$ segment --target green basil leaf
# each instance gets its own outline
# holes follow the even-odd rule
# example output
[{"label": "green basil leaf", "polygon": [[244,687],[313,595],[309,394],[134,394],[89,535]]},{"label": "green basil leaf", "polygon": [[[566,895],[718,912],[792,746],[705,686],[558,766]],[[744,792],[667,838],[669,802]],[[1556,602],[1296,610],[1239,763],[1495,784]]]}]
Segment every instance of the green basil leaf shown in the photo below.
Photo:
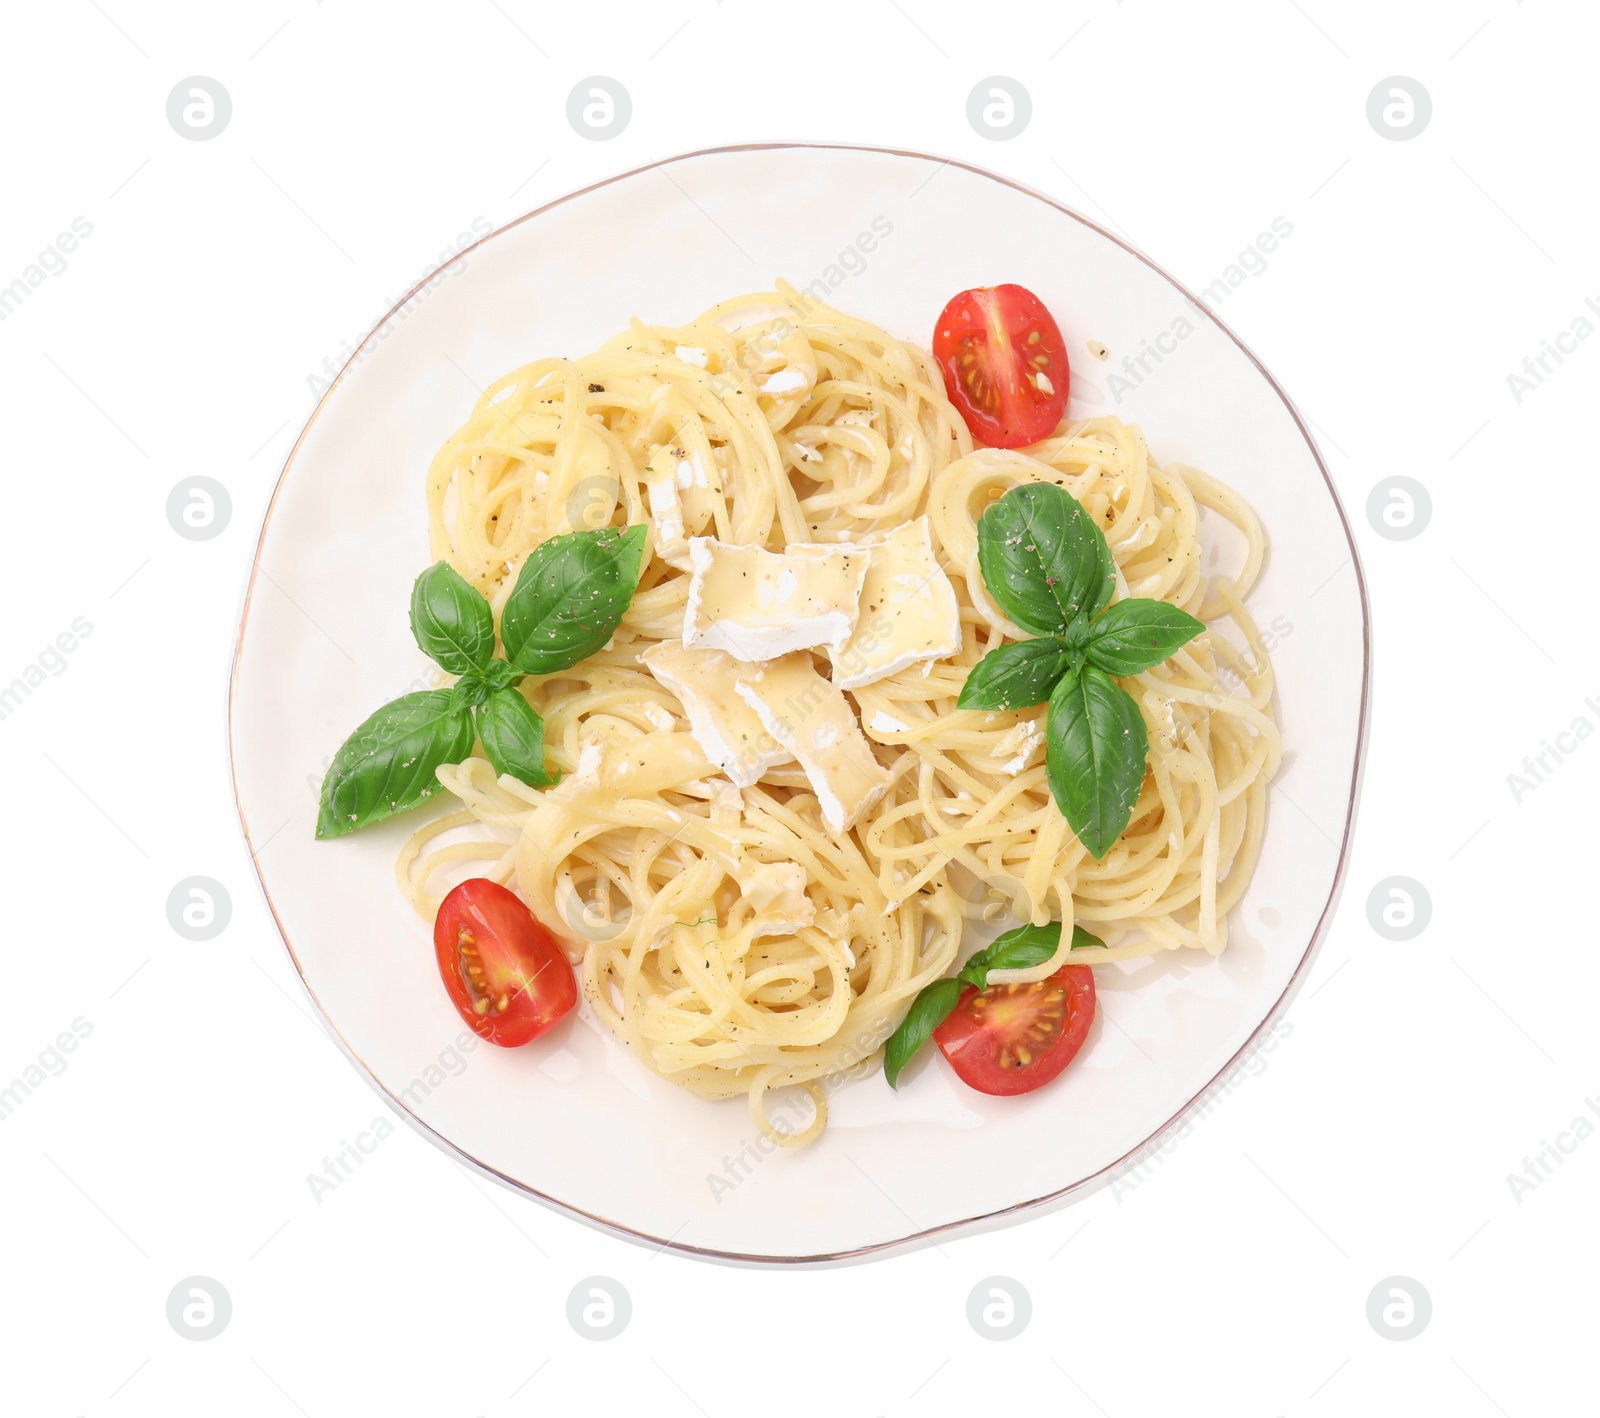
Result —
[{"label": "green basil leaf", "polygon": [[1206,629],[1204,623],[1186,612],[1165,602],[1148,599],[1129,599],[1114,604],[1092,624],[1084,650],[1088,662],[1115,676],[1132,676],[1159,664]]},{"label": "green basil leaf", "polygon": [[[1055,953],[1060,940],[1061,922],[1053,921],[1041,926],[1025,924],[1001,935],[984,950],[971,957],[956,978],[983,990],[990,969],[1025,969],[1047,962]],[[1102,940],[1074,924],[1071,950],[1104,945]]]},{"label": "green basil leaf", "polygon": [[1095,615],[1108,603],[1115,584],[1115,565],[1104,535],[1084,508],[1062,488],[1050,483],[1029,483],[1012,488],[985,511],[978,525],[978,555],[984,583],[992,599],[1012,621],[1035,635],[1060,635],[1079,614]]},{"label": "green basil leaf", "polygon": [[451,690],[444,689],[411,693],[380,708],[354,731],[337,752],[323,782],[316,837],[322,839],[338,837],[418,805],[441,791],[435,775],[439,765],[463,761],[471,752],[475,736],[470,712],[453,704]]},{"label": "green basil leaf", "polygon": [[1088,665],[1077,678],[1061,680],[1051,698],[1048,712],[1046,750],[1047,776],[1055,800],[1081,842],[1097,860],[1102,859],[1127,826],[1144,778],[1148,748],[1146,728],[1138,704],[1102,670]]},{"label": "green basil leaf", "polygon": [[551,538],[537,547],[525,562],[503,611],[501,629],[507,658],[517,672],[549,675],[571,666],[602,648],[614,633],[630,603],[640,577],[647,526],[641,522],[625,529],[612,528],[568,533]]},{"label": "green basil leaf", "polygon": [[480,706],[487,702],[491,690],[486,677],[473,670],[469,670],[461,676],[451,691],[453,707],[472,709]]},{"label": "green basil leaf", "polygon": [[413,586],[409,621],[418,646],[447,672],[460,675],[472,669],[482,670],[493,656],[495,641],[493,615],[485,598],[445,561],[438,562],[419,575]]},{"label": "green basil leaf", "polygon": [[487,756],[497,775],[510,775],[534,787],[547,787],[558,781],[544,767],[544,722],[520,692],[513,688],[502,688],[492,692],[477,716],[477,730]]},{"label": "green basil leaf", "polygon": [[940,1024],[954,1011],[963,987],[959,979],[945,978],[933,982],[920,991],[905,1018],[885,1044],[884,1070],[886,1080],[893,1089],[903,1069]]},{"label": "green basil leaf", "polygon": [[957,709],[1006,710],[1036,705],[1047,700],[1054,685],[1071,667],[1073,654],[1057,640],[1045,638],[1002,645],[990,650],[968,675],[958,698]]},{"label": "green basil leaf", "polygon": [[517,670],[504,659],[496,658],[489,661],[484,673],[485,681],[490,689],[502,689],[511,684],[518,676]]},{"label": "green basil leaf", "polygon": [[1061,922],[1055,921],[1042,926],[1025,924],[999,936],[988,947],[971,957],[958,975],[959,979],[980,989],[984,988],[988,970],[994,969],[1022,969],[1043,963],[1052,957],[1059,945]]}]

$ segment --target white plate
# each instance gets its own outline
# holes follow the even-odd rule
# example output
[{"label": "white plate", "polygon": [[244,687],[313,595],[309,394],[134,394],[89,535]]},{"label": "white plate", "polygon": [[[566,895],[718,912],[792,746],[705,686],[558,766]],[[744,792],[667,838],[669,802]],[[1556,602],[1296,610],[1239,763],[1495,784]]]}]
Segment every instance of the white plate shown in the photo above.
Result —
[{"label": "white plate", "polygon": [[[497,231],[421,286],[367,339],[327,393],[289,456],[266,519],[241,623],[231,702],[231,748],[238,806],[270,907],[311,997],[353,1060],[423,1133],[516,1188],[623,1233],[696,1253],[764,1260],[820,1260],[887,1248],[1080,1192],[1183,1115],[1283,1006],[1332,914],[1353,817],[1366,719],[1368,623],[1356,549],[1318,452],[1286,397],[1252,355],[1166,275],[1097,226],[1037,193],[954,161],[871,149],[776,145],[704,151],[624,175],[560,200]],[[378,705],[420,684],[426,668],[406,624],[410,585],[428,558],[422,479],[430,458],[490,380],[535,356],[588,351],[635,316],[668,326],[780,276],[902,336],[925,342],[946,299],[967,286],[1013,281],[1035,290],[1060,321],[1072,364],[1072,414],[1111,412],[1142,424],[1159,459],[1186,459],[1239,488],[1265,520],[1272,552],[1250,604],[1263,628],[1279,620],[1274,655],[1288,756],[1271,796],[1265,851],[1226,952],[1216,961],[1184,953],[1097,971],[1103,1010],[1087,1049],[1060,1083],[1027,1098],[990,1099],[959,1086],[944,1067],[923,1067],[899,1095],[875,1075],[838,1088],[824,1138],[800,1152],[761,1153],[743,1101],[705,1103],[654,1077],[591,1019],[580,1017],[527,1049],[458,1051],[464,1029],[438,982],[429,933],[395,891],[392,862],[415,821],[403,819],[331,844],[313,841],[319,775],[344,736]],[[1085,352],[1091,338],[1110,347],[1107,364]]]}]

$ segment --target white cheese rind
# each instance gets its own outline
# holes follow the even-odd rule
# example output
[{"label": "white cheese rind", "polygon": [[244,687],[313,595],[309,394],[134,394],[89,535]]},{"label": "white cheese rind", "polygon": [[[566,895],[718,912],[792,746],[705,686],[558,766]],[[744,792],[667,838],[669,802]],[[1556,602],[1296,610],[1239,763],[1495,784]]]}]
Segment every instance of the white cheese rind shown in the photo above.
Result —
[{"label": "white cheese rind", "polygon": [[720,650],[692,650],[675,641],[662,641],[650,647],[639,657],[655,678],[680,700],[690,721],[690,732],[706,756],[736,787],[753,786],[769,768],[791,760],[792,752],[769,734],[758,715],[735,692],[736,681],[746,668]]},{"label": "white cheese rind", "polygon": [[861,688],[920,662],[930,663],[957,653],[962,645],[961,615],[953,587],[934,554],[928,517],[924,517],[866,539],[870,563],[862,587],[857,625],[849,641],[837,650],[830,649],[833,682],[843,689]]},{"label": "white cheese rind", "polygon": [[861,589],[868,572],[867,549],[850,544],[793,544],[780,554],[758,547],[727,544],[709,536],[688,539],[688,554],[692,573],[684,619],[683,644],[690,649],[719,649],[746,663],[765,661],[814,646],[838,647],[847,643],[856,627]]},{"label": "white cheese rind", "polygon": [[833,832],[846,832],[887,792],[892,775],[876,761],[849,702],[838,688],[817,674],[807,653],[794,653],[736,681],[735,691],[754,710],[767,732],[796,757],[819,801],[825,822]]}]

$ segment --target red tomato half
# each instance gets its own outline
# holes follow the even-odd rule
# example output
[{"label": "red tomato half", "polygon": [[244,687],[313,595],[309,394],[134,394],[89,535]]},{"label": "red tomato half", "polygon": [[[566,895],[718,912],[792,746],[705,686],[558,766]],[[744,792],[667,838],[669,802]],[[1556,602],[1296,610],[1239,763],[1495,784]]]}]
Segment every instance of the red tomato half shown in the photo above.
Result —
[{"label": "red tomato half", "polygon": [[947,393],[976,439],[989,446],[1011,448],[1035,443],[1052,433],[1062,419],[1068,398],[1070,373],[1062,336],[1050,312],[1030,290],[1014,284],[965,290],[947,304],[936,325],[932,351],[943,372]]},{"label": "red tomato half", "polygon": [[575,975],[555,938],[510,890],[486,878],[474,878],[461,883],[444,898],[435,920],[434,937],[438,966],[453,1005],[476,1033],[492,1043],[506,1047],[518,1047],[544,1034],[573,1009],[578,999]]},{"label": "red tomato half", "polygon": [[969,986],[962,992],[955,1011],[934,1031],[933,1038],[962,1081],[985,1094],[1007,1096],[1030,1092],[1055,1078],[1079,1051],[1089,1031],[1095,1010],[1095,990],[1090,967],[1068,965],[1044,980],[1029,984],[995,986],[983,992]]}]

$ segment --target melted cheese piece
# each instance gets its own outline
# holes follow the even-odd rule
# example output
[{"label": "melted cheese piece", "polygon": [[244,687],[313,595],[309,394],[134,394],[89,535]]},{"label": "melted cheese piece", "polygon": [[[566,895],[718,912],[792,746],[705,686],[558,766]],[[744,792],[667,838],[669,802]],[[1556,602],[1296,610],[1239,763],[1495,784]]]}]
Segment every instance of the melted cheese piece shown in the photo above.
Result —
[{"label": "melted cheese piece", "polygon": [[792,753],[768,733],[757,713],[738,696],[734,686],[745,668],[721,650],[691,650],[676,641],[662,641],[650,647],[639,657],[655,678],[680,700],[689,719],[692,736],[707,757],[737,788],[754,785],[770,767],[792,760]]},{"label": "melted cheese piece", "polygon": [[1044,715],[1034,719],[1021,721],[1005,733],[996,744],[994,756],[1014,755],[1002,767],[1002,771],[1013,777],[1031,765],[1034,756],[1045,744],[1046,736]]},{"label": "melted cheese piece", "polygon": [[805,892],[807,870],[799,863],[758,864],[747,869],[740,881],[741,895],[754,908],[755,914],[751,923],[751,937],[788,935],[815,922],[815,906]]},{"label": "melted cheese piece", "polygon": [[683,507],[678,495],[675,473],[670,465],[657,469],[653,462],[646,470],[646,487],[651,519],[654,526],[657,553],[669,564],[681,570],[689,570],[687,539]]},{"label": "melted cheese piece", "polygon": [[645,485],[658,555],[676,569],[691,571],[687,537],[704,529],[712,518],[711,498],[723,495],[720,469],[706,467],[703,459],[673,444],[654,447],[645,470]]},{"label": "melted cheese piece", "polygon": [[671,732],[654,732],[615,742],[596,735],[586,735],[581,744],[578,768],[547,793],[557,800],[576,800],[597,792],[616,797],[651,797],[711,773],[712,767],[698,741],[690,734]]},{"label": "melted cheese piece", "polygon": [[877,762],[844,693],[816,673],[810,655],[802,652],[785,657],[735,682],[736,692],[755,712],[770,735],[797,758],[819,801],[825,822],[834,833],[848,831],[865,811],[885,795],[892,775]]},{"label": "melted cheese piece", "polygon": [[954,588],[935,557],[928,518],[924,516],[884,533],[876,533],[864,540],[870,560],[862,590],[857,625],[849,641],[841,649],[830,649],[833,682],[843,690],[869,685],[918,662],[932,662],[957,653],[962,643],[960,616]]},{"label": "melted cheese piece", "polygon": [[731,545],[710,537],[693,537],[687,541],[692,574],[685,614],[683,640],[685,647],[720,649],[745,662],[764,661],[813,646],[839,647],[848,641],[856,627],[860,594],[868,569],[868,552],[851,544],[793,544],[780,555],[755,546]]}]

